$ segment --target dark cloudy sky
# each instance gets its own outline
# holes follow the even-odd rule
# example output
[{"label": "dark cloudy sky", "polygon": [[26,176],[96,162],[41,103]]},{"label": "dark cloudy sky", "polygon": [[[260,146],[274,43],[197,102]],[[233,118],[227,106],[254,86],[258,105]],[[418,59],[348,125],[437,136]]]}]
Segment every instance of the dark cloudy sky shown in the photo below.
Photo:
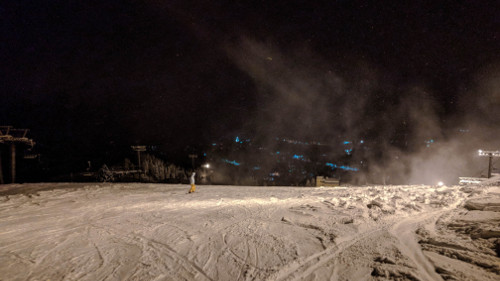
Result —
[{"label": "dark cloudy sky", "polygon": [[[0,124],[28,128],[42,146],[60,145],[66,153],[114,144],[157,144],[175,148],[206,143],[239,133],[276,135],[309,139],[317,137],[323,139],[339,135],[350,137],[372,135],[381,128],[383,133],[395,134],[398,130],[438,134],[445,126],[457,126],[461,116],[480,107],[489,111],[498,109],[500,95],[490,87],[498,77],[499,49],[499,7],[497,1],[161,1],[154,0],[120,1],[21,1],[3,1],[0,5]],[[407,125],[423,116],[425,123]],[[499,119],[486,113],[492,123]],[[493,107],[483,100],[492,98]]]}]

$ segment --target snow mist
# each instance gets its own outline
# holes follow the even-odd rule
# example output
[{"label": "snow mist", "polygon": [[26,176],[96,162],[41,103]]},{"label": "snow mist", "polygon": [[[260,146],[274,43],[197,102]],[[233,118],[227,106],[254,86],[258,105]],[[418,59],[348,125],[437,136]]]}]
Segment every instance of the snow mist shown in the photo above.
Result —
[{"label": "snow mist", "polygon": [[[255,138],[272,147],[275,137],[318,142],[326,144],[338,144],[345,140],[365,143],[354,153],[358,162],[353,165],[367,165],[357,175],[368,183],[394,184],[405,183],[434,184],[441,180],[446,184],[456,183],[459,176],[479,176],[484,168],[484,160],[477,157],[477,149],[482,148],[496,149],[500,147],[493,136],[498,135],[498,129],[492,129],[490,124],[498,124],[498,112],[500,97],[498,83],[498,71],[487,71],[478,78],[477,90],[482,98],[462,101],[465,114],[446,115],[430,89],[415,83],[403,83],[395,81],[393,77],[359,59],[345,58],[336,61],[316,55],[306,46],[291,48],[283,50],[268,42],[264,43],[245,38],[239,44],[228,47],[228,53],[238,67],[252,78],[258,91],[255,118],[248,122],[246,130],[254,132]],[[335,154],[339,146],[333,145],[329,154]]]}]

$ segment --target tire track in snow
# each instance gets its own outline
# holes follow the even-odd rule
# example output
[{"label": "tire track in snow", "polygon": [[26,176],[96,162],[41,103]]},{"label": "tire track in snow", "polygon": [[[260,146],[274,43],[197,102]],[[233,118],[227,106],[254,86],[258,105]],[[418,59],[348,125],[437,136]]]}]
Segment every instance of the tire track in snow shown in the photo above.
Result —
[{"label": "tire track in snow", "polygon": [[247,239],[245,239],[246,255],[244,262],[243,262],[240,270],[236,279],[234,280],[240,280],[240,278],[244,271],[246,267],[247,266],[249,265],[248,262],[250,254],[250,249],[249,244]]},{"label": "tire track in snow", "polygon": [[[231,280],[245,280],[258,278],[257,276],[270,270],[259,266],[260,261],[259,242],[262,238],[262,233],[259,226],[260,222],[264,224],[276,221],[270,219],[270,213],[273,213],[275,210],[270,211],[266,209],[262,208],[261,204],[257,204],[257,208],[252,210],[244,205],[235,206],[243,211],[242,212],[231,215],[231,222],[215,231],[221,236],[222,246],[219,250],[221,254],[216,257],[217,263],[223,260],[224,253],[228,253],[233,257],[239,268],[236,275]],[[230,235],[236,235],[236,237],[244,237],[244,253],[238,253],[233,249],[238,248],[238,245],[243,245],[243,242],[233,242],[229,239]],[[235,227],[236,233],[232,228]]]},{"label": "tire track in snow", "polygon": [[417,229],[423,225],[431,226],[431,230],[435,232],[435,226],[438,219],[452,210],[456,209],[460,205],[467,199],[462,193],[458,193],[463,195],[457,200],[448,206],[436,211],[429,212],[426,214],[421,215],[416,218],[412,217],[409,217],[393,224],[389,230],[392,236],[396,237],[400,241],[400,245],[398,247],[417,267],[419,273],[424,274],[424,276],[420,276],[426,280],[443,280],[440,274],[437,273],[435,267],[431,262],[424,254],[421,246],[418,242],[416,235]]},{"label": "tire track in snow", "polygon": [[[142,241],[140,242],[146,241],[146,245],[148,242],[152,246],[156,246],[156,248],[162,248],[168,252],[173,259],[178,264],[191,272],[196,272],[194,273],[195,277],[198,273],[203,276],[207,280],[213,281],[213,279],[208,276],[201,267],[197,266],[194,262],[191,261],[186,257],[180,254],[171,247],[164,243],[145,236],[137,233],[131,234],[122,235],[117,231],[113,229],[94,225],[94,227],[99,227],[106,231],[107,231],[118,237],[122,237],[122,239],[130,241]],[[157,252],[158,256],[161,256],[161,252]],[[139,244],[145,244],[143,243],[136,243]],[[144,247],[143,252],[144,254]]]},{"label": "tire track in snow", "polygon": [[400,244],[398,247],[405,256],[409,258],[416,266],[419,273],[425,276],[420,276],[426,280],[443,280],[441,276],[436,271],[434,266],[424,254],[421,247],[418,242],[415,232],[422,223],[427,224],[434,224],[441,215],[447,211],[441,210],[427,214],[423,217],[419,217],[418,219],[411,218],[411,217],[396,223],[389,229],[390,233],[399,240]]},{"label": "tire track in snow", "polygon": [[[226,251],[228,252],[238,261],[244,266],[247,260],[241,257],[230,248],[232,248],[230,244],[227,241],[226,237],[227,233],[223,233],[222,235],[222,239],[224,246],[221,250],[222,253]],[[247,252],[247,258],[248,256],[248,250]]]},{"label": "tire track in snow", "polygon": [[342,242],[334,246],[312,255],[302,260],[295,261],[284,266],[275,273],[269,276],[268,280],[298,280],[303,279],[328,262],[336,257],[341,252],[357,242],[366,238],[372,237],[375,233],[387,230],[388,225],[383,225],[383,226],[365,231],[352,238]]},{"label": "tire track in snow", "polygon": [[[337,256],[355,244],[364,240],[372,240],[384,233],[388,234],[397,238],[401,245],[395,245],[398,249],[401,248],[407,258],[411,260],[418,268],[418,273],[424,273],[425,276],[418,276],[427,280],[442,280],[441,276],[435,272],[434,265],[424,256],[420,246],[415,238],[415,232],[422,223],[429,223],[430,219],[434,223],[439,216],[463,203],[464,197],[462,196],[451,204],[436,211],[422,211],[416,216],[401,217],[399,221],[390,223],[386,221],[383,225],[381,220],[378,225],[360,233],[354,234],[355,236],[336,245],[305,258],[293,262],[283,266],[267,278],[267,280],[302,280],[309,276],[319,269],[324,268],[326,263],[337,259]],[[332,280],[338,280],[338,268],[334,265]],[[399,231],[406,231],[405,235],[401,238]],[[405,243],[411,244],[410,249],[405,248]]]},{"label": "tire track in snow", "polygon": [[38,270],[37,270],[45,260],[45,259],[51,255],[55,252],[57,253],[60,249],[65,249],[68,242],[69,241],[71,241],[71,235],[67,235],[64,240],[56,245],[56,246],[47,251],[41,256],[37,258],[36,259],[33,266],[30,269],[27,279],[29,280],[33,278],[32,275],[38,272]]},{"label": "tire track in snow", "polygon": [[[97,252],[100,262],[99,261],[98,269],[94,270],[96,271],[99,269],[103,268],[105,264],[105,260],[103,255],[101,251],[97,245],[95,241],[91,236],[91,229],[88,225],[86,228],[87,236],[90,242]],[[87,272],[82,276],[81,275],[81,279],[83,279],[91,273]]]},{"label": "tire track in snow", "polygon": [[[419,272],[426,272],[425,276],[420,276],[427,280],[443,280],[440,275],[435,272],[435,268],[424,255],[417,240],[414,239],[416,229],[423,223],[433,223],[444,213],[448,211],[448,207],[446,210],[435,211],[416,218],[410,217],[405,218],[398,222],[391,224],[384,224],[368,230],[358,234],[354,237],[301,260],[293,262],[283,267],[275,273],[270,276],[267,280],[303,280],[330,261],[336,259],[338,255],[352,246],[366,239],[369,240],[378,235],[383,233],[387,233],[397,238],[401,245],[396,245],[417,267]],[[339,269],[335,267],[330,280],[338,280],[337,274]]]},{"label": "tire track in snow", "polygon": [[[244,210],[244,214],[243,218],[239,218],[236,216],[232,216],[232,219],[238,220],[237,221],[226,226],[219,230],[218,232],[222,232],[222,239],[224,246],[222,253],[226,250],[238,261],[243,265],[238,276],[237,280],[240,278],[241,274],[245,269],[245,266],[248,266],[254,269],[263,270],[262,268],[259,268],[257,262],[253,265],[248,262],[250,254],[250,246],[247,239],[245,239],[246,250],[245,253],[245,258],[243,258],[232,250],[232,245],[229,244],[226,237],[227,235],[233,233],[228,229],[235,226],[240,226],[243,222],[248,221],[253,222],[258,221],[262,221],[258,217],[262,212],[255,214],[248,208],[244,206],[237,206],[241,209]],[[253,230],[251,231],[243,233],[252,237],[257,233],[257,227],[249,228],[239,227],[238,230],[251,229]],[[256,254],[256,258],[258,262],[257,252],[259,251],[255,250]]]}]

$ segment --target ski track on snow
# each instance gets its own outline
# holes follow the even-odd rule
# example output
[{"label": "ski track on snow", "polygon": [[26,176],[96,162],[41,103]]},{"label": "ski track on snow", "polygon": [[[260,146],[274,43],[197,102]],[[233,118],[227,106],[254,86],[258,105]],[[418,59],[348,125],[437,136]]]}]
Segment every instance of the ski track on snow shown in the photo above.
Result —
[{"label": "ski track on snow", "polygon": [[[415,232],[422,227],[433,230],[438,218],[462,204],[468,195],[462,194],[457,186],[439,191],[434,187],[415,186],[326,188],[200,186],[196,193],[187,195],[183,192],[188,188],[182,185],[113,184],[102,186],[90,186],[82,184],[66,184],[64,189],[37,192],[36,196],[11,195],[0,203],[0,274],[4,279],[97,280],[325,280],[348,280],[354,276],[365,276],[376,266],[374,260],[381,259],[386,255],[376,251],[397,248],[405,260],[393,262],[389,265],[395,273],[402,272],[420,280],[443,280],[433,264],[423,253]],[[356,272],[355,266],[345,262],[345,258],[360,259],[361,271]],[[355,247],[366,247],[360,256]],[[35,191],[37,185],[29,186]]]}]

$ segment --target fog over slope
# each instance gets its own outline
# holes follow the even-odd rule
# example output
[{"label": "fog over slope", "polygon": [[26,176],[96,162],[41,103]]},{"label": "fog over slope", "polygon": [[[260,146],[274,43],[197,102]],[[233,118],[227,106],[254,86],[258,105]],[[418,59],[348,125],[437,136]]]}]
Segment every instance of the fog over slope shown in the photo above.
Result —
[{"label": "fog over slope", "polygon": [[228,47],[228,54],[240,68],[252,78],[258,91],[255,118],[247,123],[247,129],[253,131],[257,137],[268,139],[271,146],[275,137],[288,137],[306,141],[314,140],[328,143],[339,143],[344,140],[364,141],[370,150],[361,152],[368,161],[371,170],[399,180],[404,179],[411,183],[434,183],[440,180],[454,183],[459,175],[478,176],[484,172],[486,160],[477,158],[477,149],[500,149],[500,143],[497,138],[500,132],[498,125],[500,117],[499,70],[494,65],[486,67],[478,73],[472,85],[464,85],[463,93],[454,93],[448,103],[459,103],[459,109],[452,113],[446,112],[436,95],[426,84],[413,81],[397,81],[396,77],[359,59],[351,58],[335,61],[316,54],[306,46],[289,46],[284,51],[271,43],[244,38],[239,43]]}]

